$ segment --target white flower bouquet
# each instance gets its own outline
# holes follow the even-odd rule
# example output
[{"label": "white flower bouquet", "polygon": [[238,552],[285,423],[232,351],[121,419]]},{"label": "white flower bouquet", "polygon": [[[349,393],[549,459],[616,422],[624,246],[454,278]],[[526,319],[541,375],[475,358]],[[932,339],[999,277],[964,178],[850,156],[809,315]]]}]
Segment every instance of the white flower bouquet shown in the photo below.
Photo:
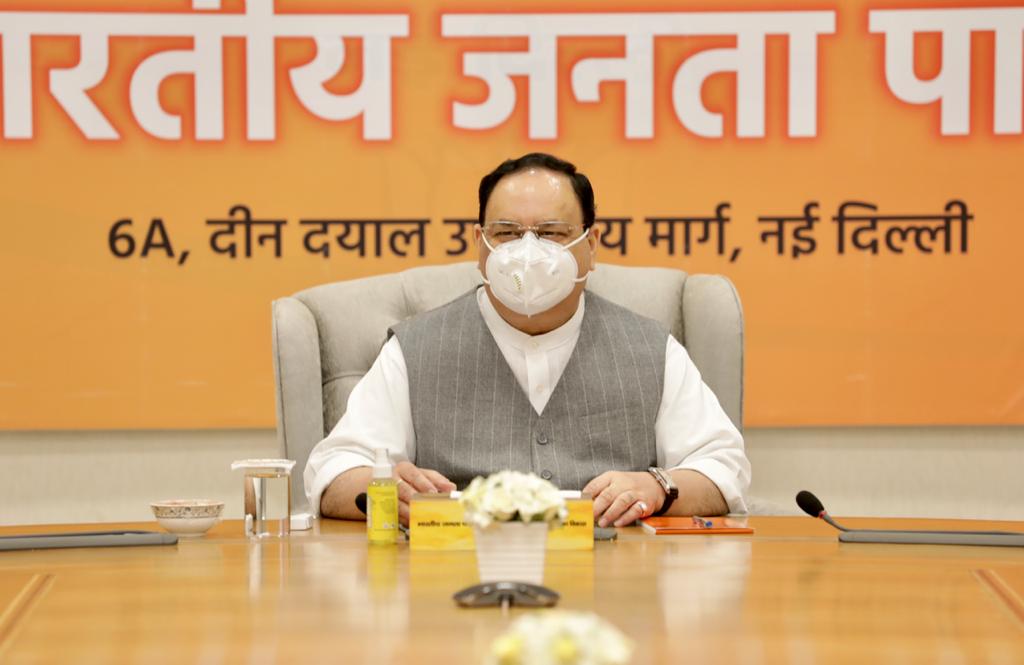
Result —
[{"label": "white flower bouquet", "polygon": [[459,500],[464,507],[466,522],[484,529],[496,522],[547,522],[549,527],[560,525],[566,518],[568,514],[564,498],[553,484],[531,473],[506,470],[492,474],[486,478],[476,477],[461,494]]},{"label": "white flower bouquet", "polygon": [[515,621],[507,632],[498,637],[492,644],[487,663],[493,665],[621,665],[629,663],[634,647],[632,641],[611,624],[592,613],[557,611],[527,613]]}]

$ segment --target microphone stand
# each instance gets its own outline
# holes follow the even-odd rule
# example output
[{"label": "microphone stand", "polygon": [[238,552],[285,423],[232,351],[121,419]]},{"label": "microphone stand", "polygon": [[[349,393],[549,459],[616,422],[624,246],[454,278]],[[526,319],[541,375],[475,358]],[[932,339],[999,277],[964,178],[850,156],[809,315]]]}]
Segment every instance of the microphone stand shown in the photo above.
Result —
[{"label": "microphone stand", "polygon": [[933,544],[1024,547],[1024,533],[1000,531],[892,530],[872,529],[849,529],[835,522],[824,508],[823,504],[811,492],[801,491],[797,496],[797,502],[801,509],[813,517],[819,517],[841,532],[838,538],[840,542],[909,544]]}]

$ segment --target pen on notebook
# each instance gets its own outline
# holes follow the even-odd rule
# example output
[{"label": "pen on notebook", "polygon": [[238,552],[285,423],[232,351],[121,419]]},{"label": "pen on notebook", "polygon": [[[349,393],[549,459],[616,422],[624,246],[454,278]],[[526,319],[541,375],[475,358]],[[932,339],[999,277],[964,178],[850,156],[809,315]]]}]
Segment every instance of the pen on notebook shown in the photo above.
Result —
[{"label": "pen on notebook", "polygon": [[711,520],[706,520],[702,517],[694,515],[692,517],[693,523],[697,526],[701,528],[711,528],[712,524]]}]

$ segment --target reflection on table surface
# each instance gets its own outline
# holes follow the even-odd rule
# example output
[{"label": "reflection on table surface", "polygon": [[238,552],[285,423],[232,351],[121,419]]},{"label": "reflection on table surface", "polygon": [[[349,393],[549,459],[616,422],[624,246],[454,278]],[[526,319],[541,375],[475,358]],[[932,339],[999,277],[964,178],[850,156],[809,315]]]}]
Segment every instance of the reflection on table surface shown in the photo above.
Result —
[{"label": "reflection on table surface", "polygon": [[[368,548],[363,524],[327,521],[281,540],[247,541],[240,521],[225,521],[204,537],[169,547],[56,550],[0,553],[0,662],[339,662],[480,663],[491,641],[523,610],[457,609],[451,594],[477,581],[473,552],[410,552],[406,545]],[[545,583],[562,593],[561,608],[596,611],[637,642],[636,662],[741,663],[1024,663],[1024,548],[839,544],[831,527],[805,517],[752,517],[753,536],[648,536],[636,528],[621,529],[618,541],[595,543],[594,552],[548,552]],[[847,519],[854,527],[1024,530],[1024,523],[920,520]],[[1,527],[0,534],[95,529],[98,525]],[[155,524],[125,524],[102,528],[156,528]]]}]

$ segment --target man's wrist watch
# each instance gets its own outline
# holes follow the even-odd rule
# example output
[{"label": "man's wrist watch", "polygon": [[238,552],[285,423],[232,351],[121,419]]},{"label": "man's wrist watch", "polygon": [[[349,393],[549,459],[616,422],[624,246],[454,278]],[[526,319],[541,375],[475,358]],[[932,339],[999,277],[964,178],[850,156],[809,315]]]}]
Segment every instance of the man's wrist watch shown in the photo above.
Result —
[{"label": "man's wrist watch", "polygon": [[652,515],[659,516],[665,514],[678,497],[678,488],[670,474],[663,469],[658,467],[650,467],[648,470],[654,477],[665,492],[666,496],[664,502],[659,510]]}]

